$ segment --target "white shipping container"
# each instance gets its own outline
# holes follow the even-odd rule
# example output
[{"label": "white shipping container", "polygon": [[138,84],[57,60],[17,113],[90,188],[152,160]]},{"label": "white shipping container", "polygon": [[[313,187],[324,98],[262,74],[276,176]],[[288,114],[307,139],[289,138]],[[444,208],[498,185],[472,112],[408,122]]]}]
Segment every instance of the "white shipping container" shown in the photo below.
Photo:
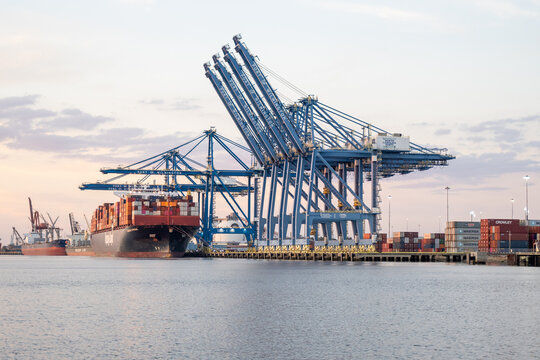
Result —
[{"label": "white shipping container", "polygon": [[377,135],[374,142],[373,147],[375,149],[386,151],[410,151],[410,138],[408,137],[388,135]]}]

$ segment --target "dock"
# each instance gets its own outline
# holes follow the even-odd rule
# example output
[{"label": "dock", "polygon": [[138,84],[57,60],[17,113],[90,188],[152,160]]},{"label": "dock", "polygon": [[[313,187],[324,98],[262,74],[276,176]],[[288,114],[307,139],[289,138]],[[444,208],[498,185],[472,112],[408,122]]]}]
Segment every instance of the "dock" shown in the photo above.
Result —
[{"label": "dock", "polygon": [[507,265],[520,266],[529,266],[540,267],[540,252],[531,253],[529,252],[527,253],[513,253],[507,255]]},{"label": "dock", "polygon": [[231,251],[211,251],[206,256],[216,258],[255,259],[278,260],[326,261],[392,262],[409,262],[413,263],[428,262],[438,262],[465,263],[474,264],[476,260],[474,253],[450,253],[440,252],[436,253],[422,252],[389,252],[385,253],[377,252],[360,252],[334,249],[330,249],[326,251],[312,251],[284,249],[276,250],[265,250]]}]

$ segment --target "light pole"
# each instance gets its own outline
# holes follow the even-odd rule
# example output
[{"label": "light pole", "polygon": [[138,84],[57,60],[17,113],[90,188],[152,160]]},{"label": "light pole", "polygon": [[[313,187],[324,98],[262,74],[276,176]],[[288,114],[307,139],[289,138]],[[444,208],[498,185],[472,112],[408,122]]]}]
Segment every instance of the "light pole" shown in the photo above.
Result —
[{"label": "light pole", "polygon": [[446,186],[448,187],[445,187],[446,193],[446,203],[447,207],[446,218],[447,225],[449,221],[449,193],[450,187]]},{"label": "light pole", "polygon": [[475,217],[475,213],[474,210],[471,210],[470,212],[471,222],[473,222],[473,218]]},{"label": "light pole", "polygon": [[522,178],[525,180],[526,186],[526,199],[525,216],[525,220],[529,221],[528,220],[529,211],[528,200],[528,180],[531,178],[527,175]]},{"label": "light pole", "polygon": [[391,202],[392,196],[390,195],[388,195],[388,206],[389,210],[388,215],[388,237],[392,236],[391,235]]},{"label": "light pole", "polygon": [[513,198],[510,199],[511,205],[511,219],[513,219],[514,215],[514,203],[515,199]]}]

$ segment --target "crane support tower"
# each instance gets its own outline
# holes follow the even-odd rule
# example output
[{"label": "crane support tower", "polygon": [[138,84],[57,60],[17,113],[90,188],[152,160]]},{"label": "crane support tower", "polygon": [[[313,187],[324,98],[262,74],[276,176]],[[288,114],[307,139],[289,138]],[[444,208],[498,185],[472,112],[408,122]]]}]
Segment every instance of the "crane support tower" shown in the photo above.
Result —
[{"label": "crane support tower", "polygon": [[[285,104],[271,85],[264,71],[271,72],[249,50],[239,34],[233,37],[235,55],[228,44],[222,47],[222,54],[213,55],[212,61],[204,64],[205,73],[247,144],[256,161],[256,167],[261,175],[255,186],[255,234],[258,245],[306,245],[310,240],[323,241],[326,246],[332,241],[342,246],[346,240],[357,244],[367,230],[366,222],[372,235],[380,232],[380,179],[396,175],[426,170],[436,166],[446,166],[449,160],[455,158],[444,149],[430,149],[410,142],[409,137],[391,133],[323,103],[315,96],[306,94],[293,103]],[[371,181],[370,202],[365,201],[365,181]]]}]

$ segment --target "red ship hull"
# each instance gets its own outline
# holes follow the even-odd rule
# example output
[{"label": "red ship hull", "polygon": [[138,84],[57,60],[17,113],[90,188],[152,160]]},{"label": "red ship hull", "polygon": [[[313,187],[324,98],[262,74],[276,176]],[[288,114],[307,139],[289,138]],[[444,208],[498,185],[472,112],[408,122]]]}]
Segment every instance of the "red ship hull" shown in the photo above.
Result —
[{"label": "red ship hull", "polygon": [[28,248],[24,248],[23,246],[22,250],[22,254],[24,255],[37,256],[66,256],[66,252],[64,247],[58,247]]}]

